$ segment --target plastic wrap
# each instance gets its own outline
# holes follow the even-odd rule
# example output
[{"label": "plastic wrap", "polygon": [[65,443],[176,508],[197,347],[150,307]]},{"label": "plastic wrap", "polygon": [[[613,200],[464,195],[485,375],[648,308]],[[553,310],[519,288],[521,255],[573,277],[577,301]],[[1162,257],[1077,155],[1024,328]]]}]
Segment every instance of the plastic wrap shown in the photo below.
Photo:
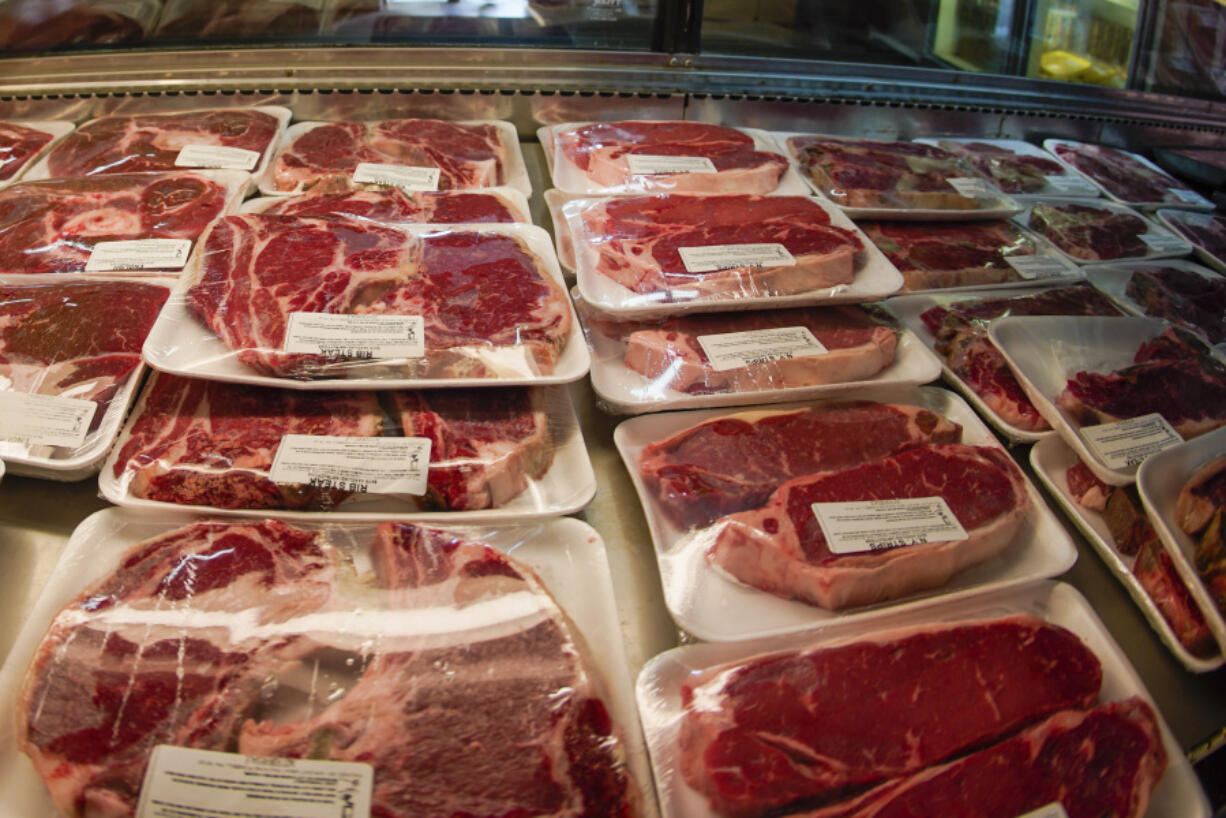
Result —
[{"label": "plastic wrap", "polygon": [[0,189],[16,183],[43,153],[75,127],[72,122],[46,121],[0,121]]},{"label": "plastic wrap", "polygon": [[[726,677],[715,675],[729,665],[751,664],[753,658],[860,644],[872,645],[918,633],[939,633],[949,628],[974,627],[999,621],[1032,626],[1036,620],[1063,628],[1098,660],[1102,679],[1089,706],[1139,697],[1153,708],[1152,700],[1130,662],[1086,600],[1069,585],[1045,583],[963,600],[933,602],[907,611],[884,615],[870,622],[843,622],[824,631],[734,643],[689,645],[669,651],[650,661],[640,674],[636,691],[664,818],[714,818],[717,814],[703,795],[686,782],[697,777],[686,766],[682,729],[687,713],[716,715],[724,711],[725,698],[683,695],[683,688],[694,690],[706,679],[718,684]],[[980,681],[972,675],[947,674],[933,687],[918,683],[911,673],[921,674],[942,658],[933,659],[888,671],[896,685],[910,685],[898,701],[936,696],[929,708],[915,714],[922,736],[907,751],[920,757],[932,747],[928,740],[946,740],[948,733],[922,720],[933,715],[932,708],[957,714],[957,724],[947,724],[949,730],[959,731],[999,716],[1000,711],[984,712],[980,694],[943,702],[938,697],[952,685],[972,687]],[[1154,709],[1161,751],[1166,756],[1165,773],[1156,781],[1145,817],[1180,816],[1207,818],[1212,812],[1188,760]],[[850,695],[876,680],[855,675],[839,686],[840,675],[827,687],[802,672],[779,682],[788,689],[805,688],[795,694],[801,710],[784,730],[802,735],[806,727],[846,712],[846,708],[831,708],[831,714],[806,711],[816,697]],[[889,714],[896,712],[892,700],[882,699],[879,712],[867,714],[845,727],[851,743],[875,733],[888,733],[895,726]],[[806,769],[797,753],[747,783],[746,794],[777,776],[785,781],[789,770]],[[1008,796],[1034,792],[1032,786],[1005,787],[1008,772],[994,771],[986,780]],[[1075,658],[1085,654],[1072,643],[1061,656],[1063,673],[1077,674]],[[897,756],[901,742],[890,742],[871,758],[884,764]],[[744,681],[751,690],[759,679],[768,683],[770,666],[752,663],[761,670]],[[830,766],[814,773],[814,781],[829,780],[847,768]],[[968,653],[950,651],[952,667],[962,668]],[[753,739],[724,729],[730,745]],[[744,714],[746,719],[770,719],[772,710]],[[1019,680],[1012,671],[999,677],[1006,688]],[[772,756],[780,744],[763,744],[763,755]],[[769,707],[774,694],[763,691],[760,706]],[[1014,697],[1004,696],[1002,687],[997,705],[1019,701]],[[1020,688],[1017,696],[1039,696],[1033,688]],[[685,740],[703,741],[704,736],[688,732]],[[843,723],[831,727],[834,736],[844,733]],[[1067,771],[1079,771],[1079,765],[1059,765]],[[1067,642],[1068,638],[1054,635],[1049,641]],[[1040,673],[1036,686],[1050,681]],[[1080,745],[1090,754],[1093,741]],[[742,761],[733,756],[729,765]]]},{"label": "plastic wrap", "polygon": [[1026,226],[1043,236],[1067,259],[1080,265],[1123,259],[1147,259],[1181,257],[1192,253],[1192,246],[1175,234],[1127,207],[1109,202],[1073,202],[1036,204],[1016,216],[1014,222]]},{"label": "plastic wrap", "polygon": [[[970,165],[969,161],[936,147],[916,143],[806,134],[776,133],[776,138],[785,145],[801,176],[821,195],[839,205],[852,218],[885,218],[943,220],[958,220],[1003,217],[1017,212],[1019,206]],[[851,154],[855,161],[841,160],[841,154]]]},{"label": "plastic wrap", "polygon": [[[189,242],[176,260],[159,260],[132,255],[129,270],[177,271],[187,263],[187,250],[212,221],[236,208],[247,185],[247,175],[239,172],[182,170],[174,172],[125,174],[25,182],[0,191],[0,265],[7,273],[43,273],[94,272],[91,258],[97,243],[154,239],[175,239]],[[103,263],[103,271],[113,271],[115,267]]]},{"label": "plastic wrap", "polygon": [[[0,388],[8,396],[1,411],[6,439],[0,442],[0,454],[13,473],[66,480],[81,479],[95,472],[116,437],[143,373],[140,348],[169,292],[170,278],[55,276],[0,276]],[[11,405],[13,392],[36,404]]]},{"label": "plastic wrap", "polygon": [[580,299],[578,305],[593,358],[592,379],[595,391],[610,411],[634,414],[665,409],[736,405],[799,399],[849,391],[865,386],[922,384],[939,377],[939,364],[910,333],[901,332],[879,313],[860,306],[797,308],[688,316],[641,322],[616,322],[591,313]]},{"label": "plastic wrap", "polygon": [[588,371],[589,357],[564,289],[547,233],[529,225],[488,225],[473,227],[392,226],[358,219],[248,215],[219,220],[206,234],[145,347],[146,360],[156,368],[184,375],[244,383],[313,389],[564,383],[579,379]]},{"label": "plastic wrap", "polygon": [[522,21],[527,17],[526,0],[334,0],[329,4],[324,26],[325,33],[364,44],[371,41],[398,40],[409,37],[455,38],[497,38],[507,36],[506,24]]},{"label": "plastic wrap", "polygon": [[926,138],[913,140],[922,144],[933,145],[965,158],[981,173],[987,177],[1005,193],[1020,200],[1038,198],[1097,198],[1101,193],[1096,186],[1062,164],[1041,148],[1020,140],[967,138]]},{"label": "plastic wrap", "polygon": [[276,521],[210,521],[181,514],[155,518],[109,508],[86,519],[75,532],[0,673],[0,697],[6,712],[23,714],[0,725],[0,782],[8,809],[24,816],[57,814],[39,775],[60,759],[77,774],[51,778],[63,816],[81,815],[72,805],[78,794],[119,814],[132,814],[151,749],[165,744],[273,757],[365,762],[373,766],[373,804],[379,815],[417,815],[439,808],[477,815],[510,809],[543,814],[564,805],[578,813],[623,804],[625,816],[655,815],[643,796],[648,782],[603,543],[595,531],[576,520],[554,520],[528,527],[431,529],[404,523],[292,526]]},{"label": "plastic wrap", "polygon": [[320,30],[324,0],[200,0],[167,0],[154,36],[160,39],[181,39],[193,41],[218,38],[230,39],[307,38],[315,36]]},{"label": "plastic wrap", "polygon": [[1144,208],[1166,207],[1213,210],[1211,202],[1140,155],[1106,146],[1055,139],[1044,140],[1043,146],[1070,168],[1094,184],[1112,201]]},{"label": "plastic wrap", "polygon": [[7,51],[38,51],[69,46],[120,44],[142,39],[152,27],[161,8],[157,0],[9,0],[0,11],[0,47]]},{"label": "plastic wrap", "polygon": [[[732,514],[763,507],[784,481],[793,486],[824,470],[828,474],[933,445],[936,451],[949,447],[960,425],[962,447],[986,447],[986,457],[1003,464],[1007,456],[992,434],[959,397],[939,388],[873,390],[871,402],[826,401],[751,408],[735,412],[711,410],[650,415],[622,422],[613,437],[638,492],[652,536],[667,608],[679,627],[703,640],[739,640],[829,626],[845,621],[871,618],[891,610],[911,609],[935,597],[963,597],[1056,575],[1069,569],[1077,555],[1067,532],[1020,474],[1025,501],[1012,525],[999,533],[1009,538],[1002,551],[931,588],[902,590],[881,572],[879,591],[888,601],[834,611],[768,593],[733,580],[706,558],[706,551],[720,533],[741,525]],[[649,454],[650,472],[668,476],[658,489],[650,485],[643,466]],[[812,441],[812,448],[797,449],[796,439]],[[879,575],[866,569],[856,582]]]},{"label": "plastic wrap", "polygon": [[1161,262],[1137,262],[1097,265],[1085,270],[1089,281],[1131,313],[1163,319],[1196,333],[1209,343],[1221,347],[1226,341],[1226,278],[1196,264],[1179,259]]},{"label": "plastic wrap", "polygon": [[864,234],[902,275],[904,293],[982,287],[990,285],[1023,285],[1036,280],[1053,281],[1069,281],[1081,278],[1077,268],[1038,236],[1007,221],[990,221],[954,224],[926,222],[884,222],[872,221],[859,224]]},{"label": "plastic wrap", "polygon": [[1157,210],[1158,221],[1191,243],[1197,257],[1203,262],[1221,273],[1226,274],[1226,218],[1218,215],[1166,209]]},{"label": "plastic wrap", "polygon": [[1004,292],[997,290],[966,291],[955,295],[913,295],[894,297],[885,306],[929,348],[941,359],[945,379],[961,392],[994,427],[1013,442],[1031,442],[1052,434],[1051,427],[1032,404],[1001,354],[988,338],[986,328],[992,320],[1010,315],[1119,315],[1119,311],[1092,287],[1082,285],[1034,288]]},{"label": "plastic wrap", "polygon": [[595,195],[615,193],[718,193],[804,195],[806,185],[795,175],[770,136],[765,131],[686,121],[627,120],[616,122],[563,123],[537,130],[555,186],[569,193]]},{"label": "plastic wrap", "polygon": [[1201,673],[1215,670],[1226,664],[1226,659],[1213,643],[1207,655],[1194,655],[1181,641],[1155,600],[1135,572],[1138,555],[1123,553],[1118,547],[1102,511],[1093,509],[1079,503],[1070,492],[1067,477],[1068,471],[1081,463],[1076,454],[1057,436],[1052,435],[1040,441],[1031,449],[1030,460],[1035,473],[1048,492],[1091,544],[1111,572],[1124,587],[1166,647],[1184,667],[1193,672]]},{"label": "plastic wrap", "polygon": [[[164,511],[178,507],[196,511],[307,520],[324,512],[333,519],[391,519],[410,514],[416,519],[479,520],[535,519],[579,511],[595,494],[595,479],[569,398],[563,387],[505,387],[393,392],[302,392],[188,379],[158,372],[150,380],[99,478],[103,496],[121,506]],[[304,441],[288,436],[376,438],[352,452],[347,442]]]},{"label": "plastic wrap", "polygon": [[299,195],[258,197],[244,203],[239,212],[275,215],[304,215],[308,216],[341,215],[392,223],[463,224],[482,223],[532,223],[528,202],[523,193],[510,187],[490,188],[478,191],[462,191],[412,192],[389,187],[334,193],[308,193]]},{"label": "plastic wrap", "polygon": [[683,313],[872,300],[893,292],[902,284],[899,274],[843,213],[811,197],[664,194],[658,195],[574,199],[559,208],[566,226],[557,232],[560,246],[571,245],[579,289],[587,303],[600,311],[616,317],[652,317]]},{"label": "plastic wrap", "polygon": [[337,192],[392,182],[367,182],[360,166],[369,163],[396,171],[429,176],[428,170],[437,169],[439,174],[433,180],[414,176],[403,183],[425,190],[458,190],[508,186],[530,196],[531,188],[515,128],[506,121],[483,121],[450,122],[438,119],[393,119],[378,121],[297,122],[282,137],[274,162],[260,178],[260,190],[267,195],[306,192]]}]

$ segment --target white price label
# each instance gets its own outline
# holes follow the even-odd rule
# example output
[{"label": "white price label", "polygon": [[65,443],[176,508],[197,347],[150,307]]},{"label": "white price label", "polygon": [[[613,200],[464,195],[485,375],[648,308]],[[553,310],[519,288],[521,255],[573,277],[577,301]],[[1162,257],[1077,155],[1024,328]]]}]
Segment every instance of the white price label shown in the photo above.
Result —
[{"label": "white price label", "polygon": [[400,358],[420,358],[425,356],[424,319],[419,315],[367,315],[291,312],[283,346],[284,352],[325,355],[368,360]]},{"label": "white price label", "polygon": [[928,543],[965,540],[969,536],[941,496],[932,497],[846,502],[812,503],[811,508],[826,538],[829,550],[836,554],[852,554]]},{"label": "white price label", "polygon": [[1080,434],[1097,457],[1110,468],[1116,470],[1128,470],[1136,467],[1149,456],[1183,442],[1182,438],[1159,413],[1154,413],[1135,418],[1080,428]]},{"label": "white price label", "polygon": [[260,162],[261,153],[241,148],[211,145],[196,144],[183,147],[178,154],[174,163],[176,167],[209,168],[244,170],[251,171]]},{"label": "white price label", "polygon": [[365,493],[422,495],[426,492],[431,445],[429,438],[319,436],[288,434],[283,436],[270,471],[270,477],[275,483],[307,485],[319,488]]},{"label": "white price label", "polygon": [[440,177],[440,168],[422,167],[362,162],[356,168],[352,176],[354,183],[368,183],[389,186],[411,191],[437,191]]},{"label": "white price label", "polygon": [[692,156],[673,156],[638,154],[629,154],[626,158],[631,174],[638,175],[692,173],[716,173],[717,169],[709,158]]},{"label": "white price label", "polygon": [[1005,261],[1024,279],[1031,280],[1035,279],[1056,277],[1069,275],[1072,271],[1063,261],[1056,257],[1033,254],[1035,255],[1014,255],[1005,257]]},{"label": "white price label", "polygon": [[1168,191],[1182,202],[1202,205],[1206,205],[1210,204],[1204,197],[1192,190],[1172,188]]},{"label": "white price label", "polygon": [[153,750],[141,789],[136,818],[356,818],[370,815],[373,766],[362,763],[251,756],[164,745],[159,745]]},{"label": "white price label", "polygon": [[682,247],[678,250],[686,270],[691,273],[702,273],[741,267],[766,267],[795,266],[796,260],[783,244],[776,243],[718,245],[699,247]]},{"label": "white price label", "polygon": [[806,326],[788,327],[707,335],[700,335],[697,340],[715,370],[721,371],[803,357],[827,354],[828,350],[812,333]]},{"label": "white price label", "polygon": [[986,180],[970,177],[952,177],[945,180],[961,195],[973,198],[989,198],[999,195]]},{"label": "white price label", "polygon": [[146,239],[99,242],[94,246],[85,267],[85,272],[98,272],[147,269],[162,270],[180,270],[185,266],[192,247],[192,241],[187,239]]},{"label": "white price label", "polygon": [[1069,174],[1045,176],[1047,188],[1045,192],[1052,194],[1063,194],[1089,196],[1098,196],[1098,190],[1091,184],[1079,177]]},{"label": "white price label", "polygon": [[27,393],[0,391],[0,440],[29,444],[78,448],[84,441],[98,405],[94,401]]},{"label": "white price label", "polygon": [[1189,248],[1186,242],[1174,235],[1163,232],[1152,231],[1139,235],[1140,240],[1153,251],[1157,253],[1186,252]]},{"label": "white price label", "polygon": [[1054,802],[1037,809],[1026,813],[1016,818],[1068,818],[1068,814],[1060,802]]}]

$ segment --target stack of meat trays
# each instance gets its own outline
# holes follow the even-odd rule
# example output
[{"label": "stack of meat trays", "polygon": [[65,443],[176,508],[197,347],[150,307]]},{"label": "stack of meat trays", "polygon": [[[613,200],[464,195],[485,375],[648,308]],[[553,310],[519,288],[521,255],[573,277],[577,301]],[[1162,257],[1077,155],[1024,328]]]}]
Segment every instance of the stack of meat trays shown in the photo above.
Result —
[{"label": "stack of meat trays", "polygon": [[692,122],[628,121],[604,123],[566,123],[539,131],[556,188],[545,195],[553,217],[560,259],[576,276],[576,300],[593,355],[592,384],[603,405],[612,412],[635,414],[666,409],[740,405],[822,396],[866,387],[925,383],[938,375],[936,363],[911,334],[900,330],[886,314],[860,304],[881,299],[902,285],[898,272],[837,207],[805,193],[803,184],[766,132]]}]

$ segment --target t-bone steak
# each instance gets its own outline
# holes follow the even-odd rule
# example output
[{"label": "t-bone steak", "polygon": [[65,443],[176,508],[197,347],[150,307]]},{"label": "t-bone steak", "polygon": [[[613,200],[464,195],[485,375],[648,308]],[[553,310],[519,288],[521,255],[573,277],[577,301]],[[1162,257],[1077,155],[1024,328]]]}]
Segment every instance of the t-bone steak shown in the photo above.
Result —
[{"label": "t-bone steak", "polygon": [[[571,223],[579,228],[574,237],[578,262],[638,294],[683,290],[686,294],[743,297],[794,294],[852,282],[863,246],[855,231],[832,225],[826,210],[809,198],[741,195],[703,196],[677,194],[607,198],[585,207]],[[795,264],[743,264],[712,271],[690,271],[681,251],[695,248],[750,244],[781,244],[795,260]]]},{"label": "t-bone steak", "polygon": [[1035,241],[1007,221],[989,221],[975,223],[937,223],[864,222],[859,225],[865,234],[887,257],[904,276],[904,291],[911,291],[1003,283],[1024,280],[1005,260],[1009,257],[1035,254]]},{"label": "t-bone steak", "polygon": [[551,436],[543,391],[513,387],[499,388],[401,391],[392,394],[404,436],[428,438],[431,442],[426,502],[427,507],[452,510],[475,510],[502,506],[526,490],[530,480],[541,478],[553,462],[555,442]]},{"label": "t-bone steak", "polygon": [[268,197],[269,205],[257,211],[266,215],[322,216],[329,215],[351,216],[392,223],[421,223],[444,224],[477,223],[510,223],[530,220],[523,214],[517,213],[505,199],[491,192],[408,192],[394,187],[333,193],[306,194],[284,197]]},{"label": "t-bone steak", "polygon": [[13,178],[25,165],[33,157],[53,138],[52,134],[10,122],[0,122],[0,182]]},{"label": "t-bone steak", "polygon": [[21,183],[0,192],[0,268],[9,273],[53,273],[83,271],[97,242],[143,239],[196,239],[214,219],[222,214],[230,197],[226,184],[196,172],[180,171],[162,174],[127,174]]},{"label": "t-bone steak", "polygon": [[[571,163],[595,186],[666,190],[672,192],[769,194],[778,187],[788,164],[783,156],[757,149],[753,137],[734,128],[691,121],[631,121],[579,124],[554,133],[554,174],[559,174],[562,161]],[[715,172],[657,173],[634,173],[629,158],[636,155],[659,157],[700,158],[709,160]]]},{"label": "t-bone steak", "polygon": [[930,410],[915,406],[856,401],[829,403],[806,409],[740,412],[700,423],[643,448],[638,465],[639,473],[663,513],[678,528],[704,526],[727,514],[761,507],[779,486],[795,478],[856,465],[927,443],[955,443],[961,440],[961,427]]},{"label": "t-bone steak", "polygon": [[368,315],[421,315],[425,325],[425,357],[388,365],[421,378],[494,377],[507,371],[517,374],[547,374],[552,372],[571,326],[570,306],[564,291],[525,243],[510,234],[474,229],[442,229],[414,234],[386,225],[337,217],[301,217],[251,214],[220,219],[202,238],[203,252],[197,275],[187,294],[189,309],[236,353],[239,361],[268,375],[294,378],[343,377],[365,369],[361,355],[282,352],[292,312]]},{"label": "t-bone steak", "polygon": [[279,128],[278,118],[259,109],[229,109],[157,114],[113,115],[92,120],[80,126],[57,144],[47,156],[47,170],[51,178],[79,177],[105,174],[177,170],[175,162],[182,148],[189,145],[217,146],[250,150],[261,154],[269,147]]},{"label": "t-bone steak", "polygon": [[1100,261],[1122,258],[1144,257],[1152,252],[1140,237],[1151,230],[1151,225],[1139,216],[1102,206],[1072,202],[1063,204],[1040,203],[1032,207],[1029,226],[1043,235],[1059,248],[1070,255],[1085,261]]},{"label": "t-bone steak", "polygon": [[[866,464],[819,472],[781,484],[763,507],[730,515],[698,535],[707,545],[706,558],[718,569],[745,584],[781,597],[795,599],[832,610],[884,601],[946,584],[955,573],[999,554],[1015,538],[1032,506],[1023,476],[1007,454],[996,448],[948,444],[919,446]],[[811,506],[815,503],[866,501],[941,497],[969,536],[966,540],[939,541],[847,554],[834,554]]]},{"label": "t-bone steak", "polygon": [[273,483],[268,474],[285,434],[371,437],[380,435],[383,415],[374,392],[307,392],[254,387],[185,378],[159,373],[147,387],[128,425],[114,464],[114,476],[124,483],[132,497],[171,503],[237,509],[327,509],[345,499],[351,493],[340,489]]},{"label": "t-bone steak", "polygon": [[466,124],[429,119],[393,119],[373,122],[340,122],[323,124],[305,131],[280,152],[274,162],[273,185],[279,191],[337,191],[353,188],[353,171],[361,162],[439,169],[438,189],[443,190],[490,187],[508,182],[508,150],[499,127],[491,123]]},{"label": "t-bone steak", "polygon": [[1174,190],[1191,192],[1190,188],[1162,171],[1150,167],[1125,152],[1099,145],[1058,143],[1055,147],[1055,153],[1062,159],[1095,181],[1109,193],[1122,201],[1136,203],[1183,202]]},{"label": "t-bone steak", "polygon": [[1092,706],[1099,694],[1102,674],[1098,660],[1074,634],[1026,614],[999,619],[931,625],[879,633],[851,643],[757,656],[734,664],[709,668],[684,680],[681,691],[684,714],[679,731],[680,767],[685,783],[705,796],[715,814],[741,818],[797,814],[806,805],[829,803],[867,786],[908,775],[998,739],[1060,710]]},{"label": "t-bone steak", "polygon": [[1226,278],[1206,272],[1202,274],[1185,268],[1164,267],[1134,270],[1125,287],[1125,294],[1141,307],[1145,313],[1185,327],[1203,336],[1213,345],[1226,341]]}]

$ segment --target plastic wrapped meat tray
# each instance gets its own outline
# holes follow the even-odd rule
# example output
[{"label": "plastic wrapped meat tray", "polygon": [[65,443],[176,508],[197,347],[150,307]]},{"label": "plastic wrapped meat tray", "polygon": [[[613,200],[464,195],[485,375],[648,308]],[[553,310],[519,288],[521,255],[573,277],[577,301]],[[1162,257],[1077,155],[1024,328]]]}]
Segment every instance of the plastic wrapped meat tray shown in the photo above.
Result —
[{"label": "plastic wrapped meat tray", "polygon": [[1064,164],[1097,186],[1112,201],[1148,209],[1162,207],[1208,210],[1214,209],[1212,203],[1140,155],[1108,146],[1054,139],[1048,139],[1042,144]]},{"label": "plastic wrapped meat tray", "polygon": [[156,0],[10,0],[0,12],[0,48],[9,51],[39,51],[67,46],[120,44],[139,40],[147,34],[158,17],[160,6]]},{"label": "plastic wrapped meat tray", "polygon": [[[410,524],[294,526],[276,521],[212,521],[187,515],[152,518],[108,508],[79,525],[0,673],[0,700],[8,713],[24,713],[0,726],[0,782],[8,808],[21,815],[55,815],[53,801],[39,776],[63,759],[78,775],[54,778],[57,805],[68,807],[79,797],[131,815],[150,751],[163,744],[273,757],[363,761],[373,766],[373,805],[383,815],[421,815],[440,804],[458,813],[487,814],[509,807],[541,815],[560,807],[582,814],[595,804],[621,806],[626,816],[654,816],[632,698],[603,543],[592,528],[569,518],[516,527],[431,529]],[[141,704],[123,711],[121,739],[108,745],[93,737],[119,724],[121,700]],[[193,729],[207,713],[219,716],[217,731]],[[167,674],[179,695],[155,696]],[[465,735],[481,736],[482,753],[472,753]],[[69,746],[91,749],[89,757],[62,752]],[[203,560],[208,568],[198,573],[184,567]],[[91,649],[105,630],[106,651]],[[34,709],[32,698],[57,704]]]},{"label": "plastic wrapped meat tray", "polygon": [[1190,243],[1127,207],[1107,201],[1090,202],[1082,200],[1073,202],[1056,202],[1036,204],[1016,216],[1014,221],[1040,234],[1071,262],[1081,265],[1119,260],[1167,258],[1186,256],[1193,251]]},{"label": "plastic wrapped meat tray", "polygon": [[307,193],[296,195],[263,196],[247,200],[239,210],[243,213],[261,213],[269,215],[346,216],[390,223],[455,224],[496,223],[532,223],[528,201],[521,191],[505,187],[483,189],[478,191],[407,191],[392,187],[332,193]]},{"label": "plastic wrapped meat tray", "polygon": [[[152,377],[99,478],[102,495],[120,505],[163,512],[178,508],[204,512],[297,519],[393,519],[409,515],[416,519],[480,521],[537,519],[578,511],[594,496],[596,481],[569,397],[563,387],[491,387],[380,393],[365,391],[302,392],[188,379],[159,373]],[[360,453],[349,453],[341,446],[301,451],[287,435],[368,438]],[[426,466],[421,490],[394,481],[408,478],[396,464],[416,454]],[[412,437],[420,448],[401,451]]]},{"label": "plastic wrapped meat tray", "polygon": [[568,383],[587,374],[589,360],[546,233],[536,226],[494,224],[468,227],[394,226],[362,220],[249,214],[222,219],[208,231],[144,349],[147,362],[156,368],[182,375],[260,385],[313,389]]},{"label": "plastic wrapped meat tray", "polygon": [[0,121],[0,189],[16,183],[41,155],[75,127],[72,122],[48,121]]},{"label": "plastic wrapped meat tray", "polygon": [[1162,319],[1183,327],[1204,338],[1206,342],[1219,347],[1226,342],[1226,278],[1202,266],[1183,260],[1154,261],[1096,265],[1086,270],[1088,280],[1130,313]]},{"label": "plastic wrapped meat tray", "polygon": [[1099,188],[1054,158],[1041,148],[1021,140],[941,137],[913,140],[921,144],[932,145],[964,157],[981,173],[986,176],[1005,193],[1020,200],[1039,198],[1097,198],[1100,194]]},{"label": "plastic wrapped meat tray", "polygon": [[1166,209],[1157,211],[1158,221],[1191,243],[1198,258],[1203,262],[1221,273],[1226,274],[1226,218],[1218,215]]}]

